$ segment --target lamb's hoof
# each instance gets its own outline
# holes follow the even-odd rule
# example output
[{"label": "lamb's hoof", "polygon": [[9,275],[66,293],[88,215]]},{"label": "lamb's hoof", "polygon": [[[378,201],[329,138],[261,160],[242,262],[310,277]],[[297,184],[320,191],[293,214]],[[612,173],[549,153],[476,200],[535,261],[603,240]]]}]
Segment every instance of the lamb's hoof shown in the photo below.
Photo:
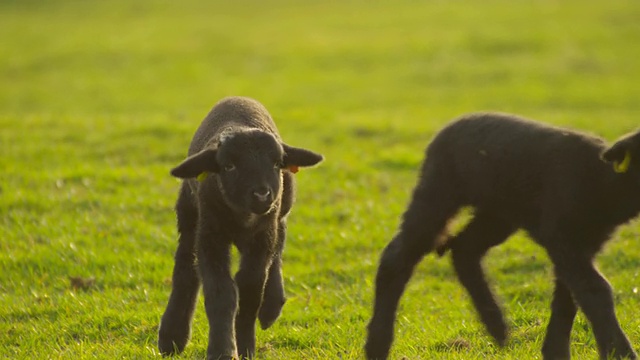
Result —
[{"label": "lamb's hoof", "polygon": [[508,339],[508,328],[499,312],[489,312],[482,315],[482,320],[488,332],[493,338],[497,344],[501,347],[505,347]]},{"label": "lamb's hoof", "polygon": [[237,355],[207,355],[207,360],[237,360],[239,359]]},{"label": "lamb's hoof", "polygon": [[367,360],[387,360],[388,356],[390,345],[382,344],[378,344],[367,342],[365,346],[365,356]]},{"label": "lamb's hoof", "polygon": [[162,356],[171,356],[176,355],[182,353],[183,350],[186,345],[186,343],[182,344],[178,344],[172,341],[162,340],[159,339],[158,343],[158,347],[160,352]]},{"label": "lamb's hoof", "polygon": [[502,330],[496,330],[496,332],[490,332],[490,334],[494,339],[496,344],[500,347],[505,347],[507,343],[507,334],[506,329]]},{"label": "lamb's hoof", "polygon": [[159,331],[158,343],[158,347],[160,352],[163,356],[170,356],[182,353],[188,342],[190,337],[189,331],[186,332],[172,333],[169,331],[165,331],[165,327],[161,327]]},{"label": "lamb's hoof", "polygon": [[265,330],[273,325],[280,315],[283,307],[286,301],[287,300],[283,298],[277,301],[268,301],[264,303],[261,307],[259,311],[258,317],[262,329]]},{"label": "lamb's hoof", "polygon": [[373,318],[368,326],[368,335],[364,349],[365,351],[365,356],[367,360],[387,360],[393,339],[393,322],[391,324],[374,319]]}]

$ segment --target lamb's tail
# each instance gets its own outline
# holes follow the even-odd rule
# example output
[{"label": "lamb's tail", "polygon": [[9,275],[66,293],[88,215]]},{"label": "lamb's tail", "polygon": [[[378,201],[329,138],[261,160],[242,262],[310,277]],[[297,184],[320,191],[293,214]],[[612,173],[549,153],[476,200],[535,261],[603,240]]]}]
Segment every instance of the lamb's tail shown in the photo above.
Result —
[{"label": "lamb's tail", "polygon": [[455,170],[449,160],[440,149],[434,148],[435,140],[427,150],[426,159],[422,166],[421,175],[410,202],[404,214],[399,233],[410,243],[420,244],[423,255],[434,251],[440,256],[444,255],[450,247],[449,224],[464,203],[460,192],[460,188],[457,184]]},{"label": "lamb's tail", "polygon": [[443,257],[451,248],[451,239],[447,236],[443,236],[447,238],[447,239],[440,243],[436,246],[435,251],[438,256],[439,257]]}]

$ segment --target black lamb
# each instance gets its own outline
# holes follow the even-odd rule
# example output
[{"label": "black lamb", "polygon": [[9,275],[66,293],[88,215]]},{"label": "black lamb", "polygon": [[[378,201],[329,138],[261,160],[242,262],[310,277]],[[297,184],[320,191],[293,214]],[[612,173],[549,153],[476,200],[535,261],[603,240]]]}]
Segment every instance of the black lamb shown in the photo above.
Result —
[{"label": "black lamb", "polygon": [[[608,147],[602,139],[573,131],[549,126],[510,115],[490,113],[475,113],[461,118],[445,127],[428,146],[420,177],[398,232],[382,253],[376,279],[373,316],[368,326],[368,336],[365,348],[367,359],[386,359],[393,339],[393,329],[398,303],[415,266],[425,254],[435,250],[442,254],[450,248],[457,277],[468,292],[483,323],[499,345],[503,345],[507,337],[507,328],[501,311],[486,281],[481,264],[482,258],[490,248],[503,242],[518,229],[524,229],[534,241],[545,249],[554,266],[555,282],[550,318],[542,350],[544,359],[570,359],[570,333],[578,307],[584,312],[593,329],[601,358],[637,358],[636,354],[616,319],[611,286],[593,265],[594,258],[617,227],[635,217],[640,211],[640,131],[627,135]],[[447,223],[462,206],[472,206],[475,214],[468,225],[455,236],[447,235]]]},{"label": "black lamb", "polygon": [[[162,354],[169,355],[182,352],[190,337],[192,320],[198,292],[202,283],[209,328],[208,359],[253,358],[255,351],[255,321],[259,318],[262,328],[267,329],[278,318],[285,301],[281,265],[286,229],[286,220],[294,201],[294,173],[301,167],[316,165],[323,157],[311,151],[284,144],[268,111],[256,100],[240,97],[230,97],[222,100],[211,110],[195,133],[188,152],[189,157],[170,172],[183,180],[176,206],[179,243],[175,256],[171,296],[160,324],[158,345]],[[240,254],[240,264],[234,280],[230,274],[231,245],[236,246]]]}]

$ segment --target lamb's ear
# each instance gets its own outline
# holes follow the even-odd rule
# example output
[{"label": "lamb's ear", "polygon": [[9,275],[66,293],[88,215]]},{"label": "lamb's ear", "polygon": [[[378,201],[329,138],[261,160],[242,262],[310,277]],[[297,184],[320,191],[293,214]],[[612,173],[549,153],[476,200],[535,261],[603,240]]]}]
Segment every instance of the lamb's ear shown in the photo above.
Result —
[{"label": "lamb's ear", "polygon": [[171,170],[171,175],[176,176],[174,177],[185,179],[198,177],[204,173],[211,172],[218,172],[219,168],[216,157],[217,153],[217,149],[208,148],[190,156],[175,168]]},{"label": "lamb's ear", "polygon": [[603,152],[601,156],[603,160],[609,163],[613,163],[614,172],[623,173],[627,171],[629,167],[631,160],[631,156],[630,143],[628,139],[623,140],[619,141]]},{"label": "lamb's ear", "polygon": [[284,157],[283,159],[284,163],[284,167],[304,167],[311,166],[315,165],[323,160],[323,156],[312,151],[301,148],[294,147],[284,144],[282,144],[284,151]]}]

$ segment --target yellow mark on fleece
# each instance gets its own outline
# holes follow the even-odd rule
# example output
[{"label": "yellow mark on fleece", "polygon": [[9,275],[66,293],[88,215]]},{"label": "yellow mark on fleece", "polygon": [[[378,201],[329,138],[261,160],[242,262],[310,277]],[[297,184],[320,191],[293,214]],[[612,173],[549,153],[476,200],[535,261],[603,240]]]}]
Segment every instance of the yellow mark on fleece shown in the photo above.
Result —
[{"label": "yellow mark on fleece", "polygon": [[203,172],[197,176],[197,181],[200,182],[204,181],[207,177],[208,176],[208,172]]},{"label": "yellow mark on fleece", "polygon": [[625,156],[622,162],[614,162],[614,171],[617,173],[623,173],[627,172],[630,164],[631,158],[630,152],[627,150],[625,154]]}]

